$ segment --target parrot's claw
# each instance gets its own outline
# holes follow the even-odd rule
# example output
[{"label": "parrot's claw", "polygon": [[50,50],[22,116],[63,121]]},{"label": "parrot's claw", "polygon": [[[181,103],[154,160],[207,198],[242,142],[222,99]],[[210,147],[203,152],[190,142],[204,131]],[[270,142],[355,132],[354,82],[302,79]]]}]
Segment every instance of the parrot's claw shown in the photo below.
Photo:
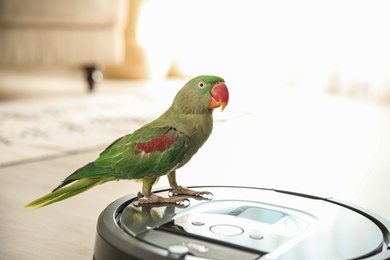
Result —
[{"label": "parrot's claw", "polygon": [[205,191],[197,191],[182,187],[183,186],[176,186],[178,187],[173,187],[172,190],[169,191],[168,194],[170,197],[182,195],[185,195],[197,198],[203,198],[201,199],[211,200],[213,199],[213,195],[211,192]]},{"label": "parrot's claw", "polygon": [[136,206],[142,206],[146,205],[153,206],[155,205],[160,206],[165,204],[169,204],[171,205],[173,204],[180,207],[188,207],[190,203],[189,199],[176,197],[174,198],[167,198],[155,195],[156,194],[151,194],[151,196],[147,197],[140,197],[140,194],[138,194],[138,198],[133,204]]}]

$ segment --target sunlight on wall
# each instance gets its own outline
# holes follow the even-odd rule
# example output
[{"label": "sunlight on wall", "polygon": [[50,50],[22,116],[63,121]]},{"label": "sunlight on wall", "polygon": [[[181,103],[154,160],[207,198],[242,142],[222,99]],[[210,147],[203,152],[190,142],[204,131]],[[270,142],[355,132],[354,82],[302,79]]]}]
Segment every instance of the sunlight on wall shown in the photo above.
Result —
[{"label": "sunlight on wall", "polygon": [[172,58],[183,74],[192,75],[204,73],[226,75],[225,77],[244,78],[249,82],[255,82],[267,87],[275,87],[290,86],[325,89],[352,94],[390,95],[390,37],[388,37],[388,27],[390,20],[388,13],[390,1],[267,1],[245,0],[241,1],[219,0],[208,1],[204,0],[190,1],[171,0],[161,1],[144,1],[137,34],[139,43],[153,53],[153,61],[157,64]]}]

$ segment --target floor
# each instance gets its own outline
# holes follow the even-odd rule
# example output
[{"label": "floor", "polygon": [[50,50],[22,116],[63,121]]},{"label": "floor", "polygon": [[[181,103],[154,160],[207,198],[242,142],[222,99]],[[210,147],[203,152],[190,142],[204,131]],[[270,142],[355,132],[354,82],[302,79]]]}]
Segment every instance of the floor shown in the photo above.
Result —
[{"label": "floor", "polygon": [[[187,166],[179,171],[178,181],[185,186],[198,185],[237,185],[274,188],[334,198],[363,207],[390,220],[390,207],[388,203],[390,192],[388,185],[390,166],[390,106],[332,96],[317,92],[308,92],[297,89],[286,89],[274,91],[241,88],[227,81],[231,94],[231,101],[224,112],[214,111],[214,117],[216,122],[213,134],[205,145]],[[74,198],[37,210],[23,209],[25,204],[53,189],[60,181],[74,170],[95,158],[100,151],[91,152],[0,168],[0,259],[91,259],[93,250],[98,216],[110,202],[130,193],[135,193],[141,188],[138,183],[124,181],[102,185]],[[53,70],[52,74],[31,72],[22,73],[0,72],[0,102],[12,102],[33,98],[49,98],[59,95],[86,95],[86,87],[79,72],[59,73]],[[97,86],[97,93],[143,91],[132,87],[146,82],[136,82],[105,80]],[[156,187],[167,187],[167,181],[163,177]],[[165,89],[157,89],[152,95],[160,95]]]}]

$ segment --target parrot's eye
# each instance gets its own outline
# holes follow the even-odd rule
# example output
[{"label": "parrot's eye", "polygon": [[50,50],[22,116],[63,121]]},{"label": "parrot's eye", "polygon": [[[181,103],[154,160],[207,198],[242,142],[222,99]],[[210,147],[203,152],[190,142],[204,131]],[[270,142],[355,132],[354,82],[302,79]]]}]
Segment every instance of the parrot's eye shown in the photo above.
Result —
[{"label": "parrot's eye", "polygon": [[198,87],[201,88],[203,88],[207,85],[202,81],[198,83]]}]

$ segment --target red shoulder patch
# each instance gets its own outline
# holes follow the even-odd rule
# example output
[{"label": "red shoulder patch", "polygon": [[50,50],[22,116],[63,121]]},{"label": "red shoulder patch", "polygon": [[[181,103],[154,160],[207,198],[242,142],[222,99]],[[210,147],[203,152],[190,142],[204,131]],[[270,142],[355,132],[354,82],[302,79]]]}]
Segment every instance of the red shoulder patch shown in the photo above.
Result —
[{"label": "red shoulder patch", "polygon": [[136,146],[136,154],[140,153],[142,151],[146,153],[150,153],[155,152],[157,151],[162,152],[168,149],[168,147],[179,139],[179,136],[166,133],[166,134],[161,135],[156,138],[151,140],[147,142],[139,143]]}]

